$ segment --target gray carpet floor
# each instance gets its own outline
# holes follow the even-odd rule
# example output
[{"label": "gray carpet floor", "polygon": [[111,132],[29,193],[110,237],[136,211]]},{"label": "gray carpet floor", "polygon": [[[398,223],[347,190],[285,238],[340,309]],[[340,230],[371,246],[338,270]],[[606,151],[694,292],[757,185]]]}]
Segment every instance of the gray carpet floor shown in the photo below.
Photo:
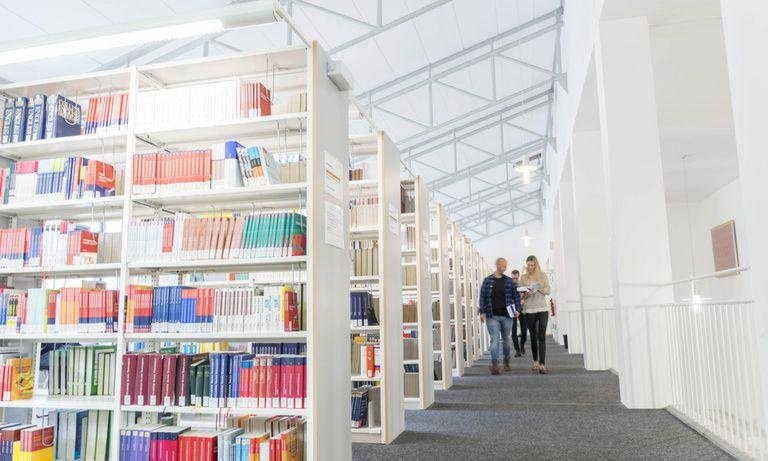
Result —
[{"label": "gray carpet floor", "polygon": [[406,411],[406,430],[391,445],[353,444],[354,461],[403,460],[468,460],[479,461],[519,459],[539,460],[728,460],[732,458],[664,410],[628,410],[619,401],[618,378],[610,372],[589,372],[582,368],[582,356],[568,355],[562,347],[550,341],[547,360],[550,375],[541,375],[530,372],[530,354],[512,360],[513,371],[497,376],[489,375],[487,359],[468,370],[463,378],[454,378],[454,385],[449,391],[436,391],[436,403],[425,411]]}]

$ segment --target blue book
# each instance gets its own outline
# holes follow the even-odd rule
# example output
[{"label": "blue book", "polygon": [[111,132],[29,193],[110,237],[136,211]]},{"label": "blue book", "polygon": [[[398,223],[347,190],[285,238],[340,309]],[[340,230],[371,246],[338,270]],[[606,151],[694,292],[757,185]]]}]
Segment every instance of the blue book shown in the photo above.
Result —
[{"label": "blue book", "polygon": [[6,144],[11,142],[11,136],[13,128],[14,100],[12,99],[6,99],[4,104],[2,122],[2,133],[0,137],[0,143]]},{"label": "blue book", "polygon": [[34,118],[34,101],[28,100],[26,108],[26,112],[25,131],[21,140],[27,141],[31,141],[32,137]]},{"label": "blue book", "polygon": [[75,102],[68,99],[60,94],[52,94],[46,102],[46,138],[55,138],[79,135],[81,134],[82,107]]},{"label": "blue book", "polygon": [[33,114],[33,122],[31,128],[28,125],[28,131],[31,131],[31,140],[36,140],[43,139],[45,135],[45,129],[46,111],[45,109],[47,96],[43,94],[36,94],[31,101],[33,108],[32,110]]},{"label": "blue book", "polygon": [[18,97],[14,100],[13,123],[10,143],[14,143],[24,141],[27,121],[27,112],[29,101],[27,97]]}]

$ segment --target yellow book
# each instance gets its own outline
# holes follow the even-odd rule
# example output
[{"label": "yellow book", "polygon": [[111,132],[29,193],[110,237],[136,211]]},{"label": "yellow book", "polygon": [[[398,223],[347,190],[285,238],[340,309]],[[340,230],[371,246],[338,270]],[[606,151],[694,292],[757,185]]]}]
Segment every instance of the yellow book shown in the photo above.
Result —
[{"label": "yellow book", "polygon": [[9,359],[7,363],[11,368],[11,392],[10,399],[14,400],[31,399],[33,394],[34,376],[32,368],[32,357],[17,358]]}]

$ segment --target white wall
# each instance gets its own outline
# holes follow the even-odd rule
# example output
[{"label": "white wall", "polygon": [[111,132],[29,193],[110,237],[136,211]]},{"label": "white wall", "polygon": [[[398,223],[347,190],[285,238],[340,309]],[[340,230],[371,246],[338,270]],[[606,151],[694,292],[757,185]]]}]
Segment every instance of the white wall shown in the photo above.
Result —
[{"label": "white wall", "polygon": [[[474,242],[475,246],[484,260],[493,266],[495,259],[499,257],[504,257],[508,262],[508,275],[514,269],[521,270],[524,264],[525,258],[530,255],[536,255],[540,260],[542,267],[546,267],[546,262],[544,256],[549,243],[544,241],[542,237],[543,234],[541,222],[533,222],[524,226],[518,227],[492,237]],[[521,238],[524,234],[526,228],[531,238],[529,247],[525,247]]]},{"label": "white wall", "polygon": [[[670,203],[667,208],[669,221],[670,247],[672,258],[673,278],[677,279],[714,272],[714,266],[710,230],[716,226],[730,220],[735,221],[740,261],[741,266],[749,266],[748,244],[745,234],[740,183],[738,179],[729,183],[701,201],[690,205],[691,240],[689,236],[689,226],[688,211],[685,203]],[[748,275],[743,274],[701,281],[697,284],[700,295],[718,300],[751,299],[751,290]],[[684,284],[675,287],[675,296],[676,300],[690,297],[689,286]]]}]

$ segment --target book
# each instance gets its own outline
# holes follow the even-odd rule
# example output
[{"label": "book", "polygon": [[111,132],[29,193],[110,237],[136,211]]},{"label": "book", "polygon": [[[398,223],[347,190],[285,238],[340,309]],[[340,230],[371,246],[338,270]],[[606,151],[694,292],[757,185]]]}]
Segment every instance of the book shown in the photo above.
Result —
[{"label": "book", "polygon": [[91,345],[89,346],[67,346],[49,351],[49,369],[48,392],[49,396],[106,396],[113,395],[116,354],[115,345]]},{"label": "book", "polygon": [[352,276],[379,276],[379,268],[378,239],[363,239],[361,240],[352,240],[350,243],[352,263]]},{"label": "book", "polygon": [[371,196],[357,197],[350,199],[350,225],[352,228],[364,226],[376,226],[378,222],[379,207],[378,196]]},{"label": "book", "polygon": [[80,135],[82,131],[82,109],[80,105],[58,93],[54,93],[46,98],[45,135],[46,139]]},{"label": "book", "polygon": [[291,211],[261,211],[248,213],[218,213],[211,215],[196,215],[176,212],[172,218],[149,218],[132,220],[129,226],[128,245],[128,259],[137,262],[154,262],[211,259],[244,259],[270,257],[303,256],[306,250],[306,215]]},{"label": "book", "polygon": [[54,461],[55,430],[54,426],[44,426],[42,427],[34,427],[21,430],[20,435],[21,446],[19,459],[22,461]]},{"label": "book", "polygon": [[184,286],[168,286],[152,287],[137,285],[129,285],[126,308],[125,331],[131,333],[166,333],[189,332],[207,333],[216,332],[270,332],[299,331],[303,328],[304,310],[304,284],[292,285],[271,285],[247,287],[199,288]]},{"label": "book", "polygon": [[100,133],[121,132],[127,129],[128,119],[128,93],[116,94],[88,98],[85,120],[85,125],[83,130],[85,134]]},{"label": "book", "polygon": [[11,130],[10,143],[17,143],[25,140],[29,105],[29,99],[26,97],[17,97],[14,101],[13,120]]},{"label": "book", "polygon": [[279,343],[261,344],[255,343],[250,352],[228,351],[193,354],[159,353],[130,353],[123,357],[122,378],[124,383],[134,381],[135,385],[124,385],[122,389],[121,402],[125,405],[154,406],[189,406],[219,408],[272,408],[303,409],[306,405],[306,367],[305,344]]}]

